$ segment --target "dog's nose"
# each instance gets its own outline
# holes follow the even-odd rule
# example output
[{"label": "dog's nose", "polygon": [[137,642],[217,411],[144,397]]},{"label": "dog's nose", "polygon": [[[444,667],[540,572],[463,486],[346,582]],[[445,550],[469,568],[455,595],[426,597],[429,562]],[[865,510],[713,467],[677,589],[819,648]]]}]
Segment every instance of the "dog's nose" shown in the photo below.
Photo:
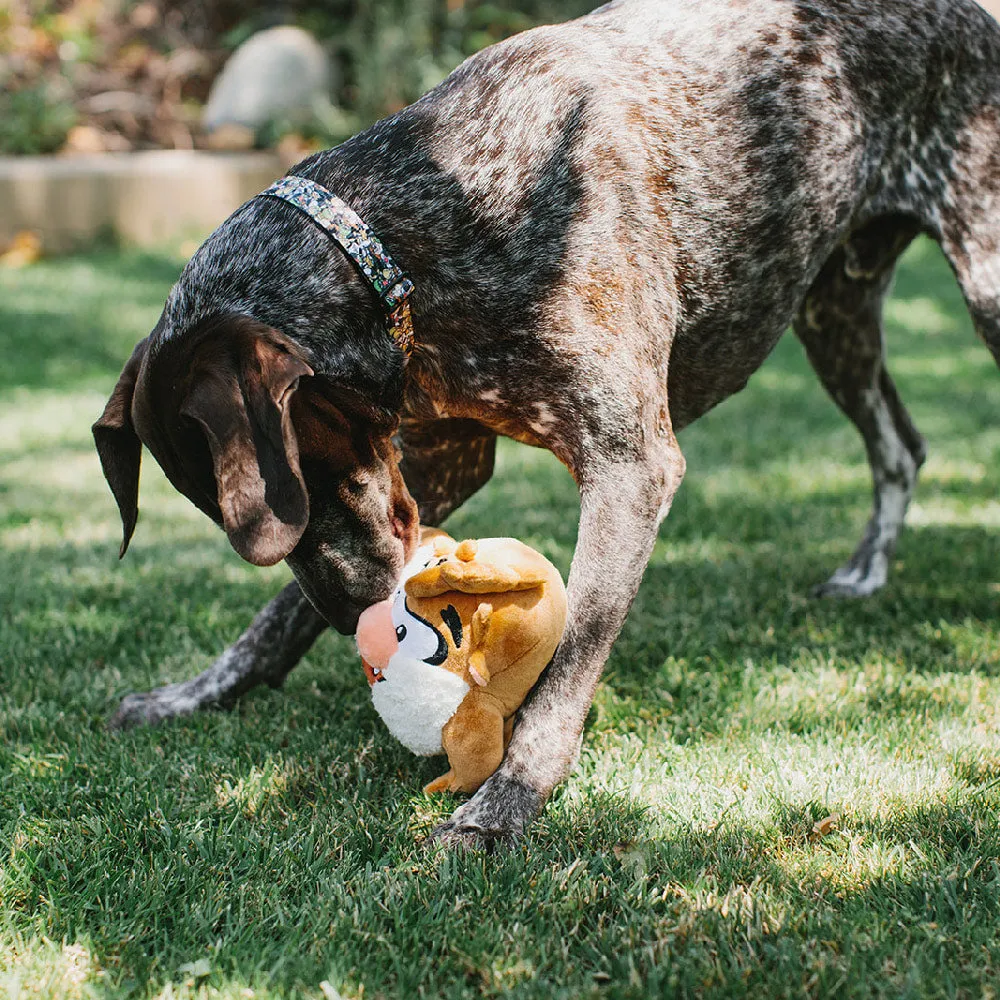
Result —
[{"label": "dog's nose", "polygon": [[362,612],[357,624],[356,641],[370,684],[382,679],[381,675],[392,656],[398,649],[398,643],[392,620],[392,602],[387,600],[368,607]]}]

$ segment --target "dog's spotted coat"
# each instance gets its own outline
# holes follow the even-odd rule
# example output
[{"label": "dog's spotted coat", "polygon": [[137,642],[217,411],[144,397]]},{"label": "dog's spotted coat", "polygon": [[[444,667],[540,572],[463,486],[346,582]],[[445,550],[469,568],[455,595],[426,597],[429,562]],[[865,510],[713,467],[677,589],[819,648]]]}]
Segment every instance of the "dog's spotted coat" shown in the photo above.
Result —
[{"label": "dog's spotted coat", "polygon": [[[639,584],[658,529],[685,471],[674,433],[744,385],[791,323],[825,386],[864,436],[873,472],[875,510],[853,557],[820,590],[862,596],[881,586],[925,450],[885,369],[880,314],[896,260],[915,234],[926,232],[940,243],[957,276],[982,339],[1000,359],[1000,26],[970,0],[618,0],[573,23],[529,31],[475,55],[419,102],[293,170],[336,192],[364,218],[416,284],[413,307],[417,346],[407,367],[387,337],[377,301],[337,248],[300,214],[272,200],[251,200],[213,234],[186,267],[144,352],[150,380],[166,346],[217,315],[249,315],[295,344],[318,377],[335,372],[375,403],[399,413],[403,473],[425,523],[436,524],[490,478],[497,433],[550,449],[570,468],[582,492],[580,532],[569,580],[570,617],[564,641],[520,717],[507,757],[495,776],[437,832],[446,839],[490,841],[517,834],[572,766],[598,676]],[[293,583],[259,614],[250,631],[202,678],[123,701],[116,724],[153,721],[231,699],[260,680],[278,684],[323,626]],[[354,624],[329,593],[341,593],[347,609],[381,596],[357,581],[402,560],[405,545],[373,555],[352,533],[315,514],[308,528],[326,539],[310,556],[288,555],[297,576],[340,628]]]}]

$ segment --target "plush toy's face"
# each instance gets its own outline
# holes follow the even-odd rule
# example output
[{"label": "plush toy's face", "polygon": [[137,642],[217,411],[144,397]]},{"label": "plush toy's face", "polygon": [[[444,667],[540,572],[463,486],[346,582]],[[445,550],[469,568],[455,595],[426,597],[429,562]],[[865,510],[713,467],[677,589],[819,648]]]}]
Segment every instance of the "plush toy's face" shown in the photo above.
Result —
[{"label": "plush toy's face", "polygon": [[430,547],[422,547],[405,570],[403,580],[390,600],[367,610],[359,623],[357,640],[366,674],[371,685],[374,705],[393,733],[413,752],[427,755],[441,752],[441,730],[471,688],[466,676],[468,635],[456,604],[470,604],[469,615],[473,613],[478,602],[454,593],[437,599],[415,598],[406,594],[405,581],[428,567],[438,557]]},{"label": "plush toy's face", "polygon": [[463,652],[467,629],[462,629],[463,614],[470,616],[479,604],[461,594],[444,594],[435,598],[416,597],[406,592],[407,581],[432,567],[446,563],[458,547],[452,538],[436,529],[424,528],[421,544],[404,569],[396,590],[386,602],[367,609],[358,624],[357,642],[369,683],[373,684],[384,678],[384,672],[391,658],[397,654],[410,661],[439,667],[461,674],[465,667],[454,654]]},{"label": "plush toy's face", "polygon": [[[443,667],[455,673],[461,673],[463,668],[454,654],[461,651],[464,630],[458,610],[450,603],[443,607],[435,602],[413,600],[401,589],[392,604],[392,620],[394,633],[398,646],[394,655],[417,661],[436,667]],[[421,607],[422,614],[410,607],[414,603],[420,605],[435,605],[431,607]]]},{"label": "plush toy's face", "polygon": [[476,597],[454,593],[435,598],[417,598],[406,593],[402,583],[391,600],[368,610],[359,625],[358,643],[367,677],[371,685],[385,681],[385,672],[391,663],[419,663],[464,677],[467,671],[471,637],[469,623],[480,602]]}]

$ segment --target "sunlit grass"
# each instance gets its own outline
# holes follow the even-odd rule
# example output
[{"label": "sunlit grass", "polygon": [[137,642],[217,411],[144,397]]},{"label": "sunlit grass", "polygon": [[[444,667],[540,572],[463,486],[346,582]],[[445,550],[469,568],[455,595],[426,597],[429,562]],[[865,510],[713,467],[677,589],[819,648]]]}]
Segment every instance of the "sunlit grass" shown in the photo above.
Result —
[{"label": "sunlit grass", "polygon": [[98,995],[95,988],[102,977],[89,950],[79,943],[58,945],[43,938],[31,941],[17,940],[6,942],[7,946],[0,954],[0,994],[10,998],[51,997],[66,1000],[80,1000]]},{"label": "sunlit grass", "polygon": [[[88,434],[133,343],[151,327],[180,262],[168,255],[103,252],[0,275],[0,333],[9,361],[0,373],[0,997],[342,997],[985,996],[1000,983],[1000,641],[1000,378],[973,334],[949,272],[928,242],[909,252],[887,312],[891,368],[931,450],[888,588],[865,603],[811,602],[807,590],[850,554],[868,516],[870,485],[861,441],[818,386],[798,345],[788,338],[746,390],[681,435],[689,470],[590,714],[579,766],[521,847],[507,856],[443,856],[421,842],[455,802],[424,797],[420,787],[440,770],[395,745],[375,716],[351,641],[326,635],[279,692],[255,691],[233,713],[205,715],[154,730],[110,736],[103,723],[123,693],[192,676],[207,666],[289,574],[244,565],[213,526],[144,463],[139,531],[123,564],[116,557],[121,528]],[[568,570],[578,507],[571,478],[549,455],[512,445],[501,448],[495,481],[451,519],[455,534],[518,534]]]}]

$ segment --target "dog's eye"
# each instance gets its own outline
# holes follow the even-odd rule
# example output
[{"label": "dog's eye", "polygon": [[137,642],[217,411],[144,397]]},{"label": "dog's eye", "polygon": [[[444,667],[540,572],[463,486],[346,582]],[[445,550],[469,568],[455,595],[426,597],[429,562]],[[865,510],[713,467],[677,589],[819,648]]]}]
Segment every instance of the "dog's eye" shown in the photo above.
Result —
[{"label": "dog's eye", "polygon": [[395,630],[397,639],[398,642],[402,642],[405,637],[406,637],[407,631],[406,627],[403,625],[398,625]]}]

